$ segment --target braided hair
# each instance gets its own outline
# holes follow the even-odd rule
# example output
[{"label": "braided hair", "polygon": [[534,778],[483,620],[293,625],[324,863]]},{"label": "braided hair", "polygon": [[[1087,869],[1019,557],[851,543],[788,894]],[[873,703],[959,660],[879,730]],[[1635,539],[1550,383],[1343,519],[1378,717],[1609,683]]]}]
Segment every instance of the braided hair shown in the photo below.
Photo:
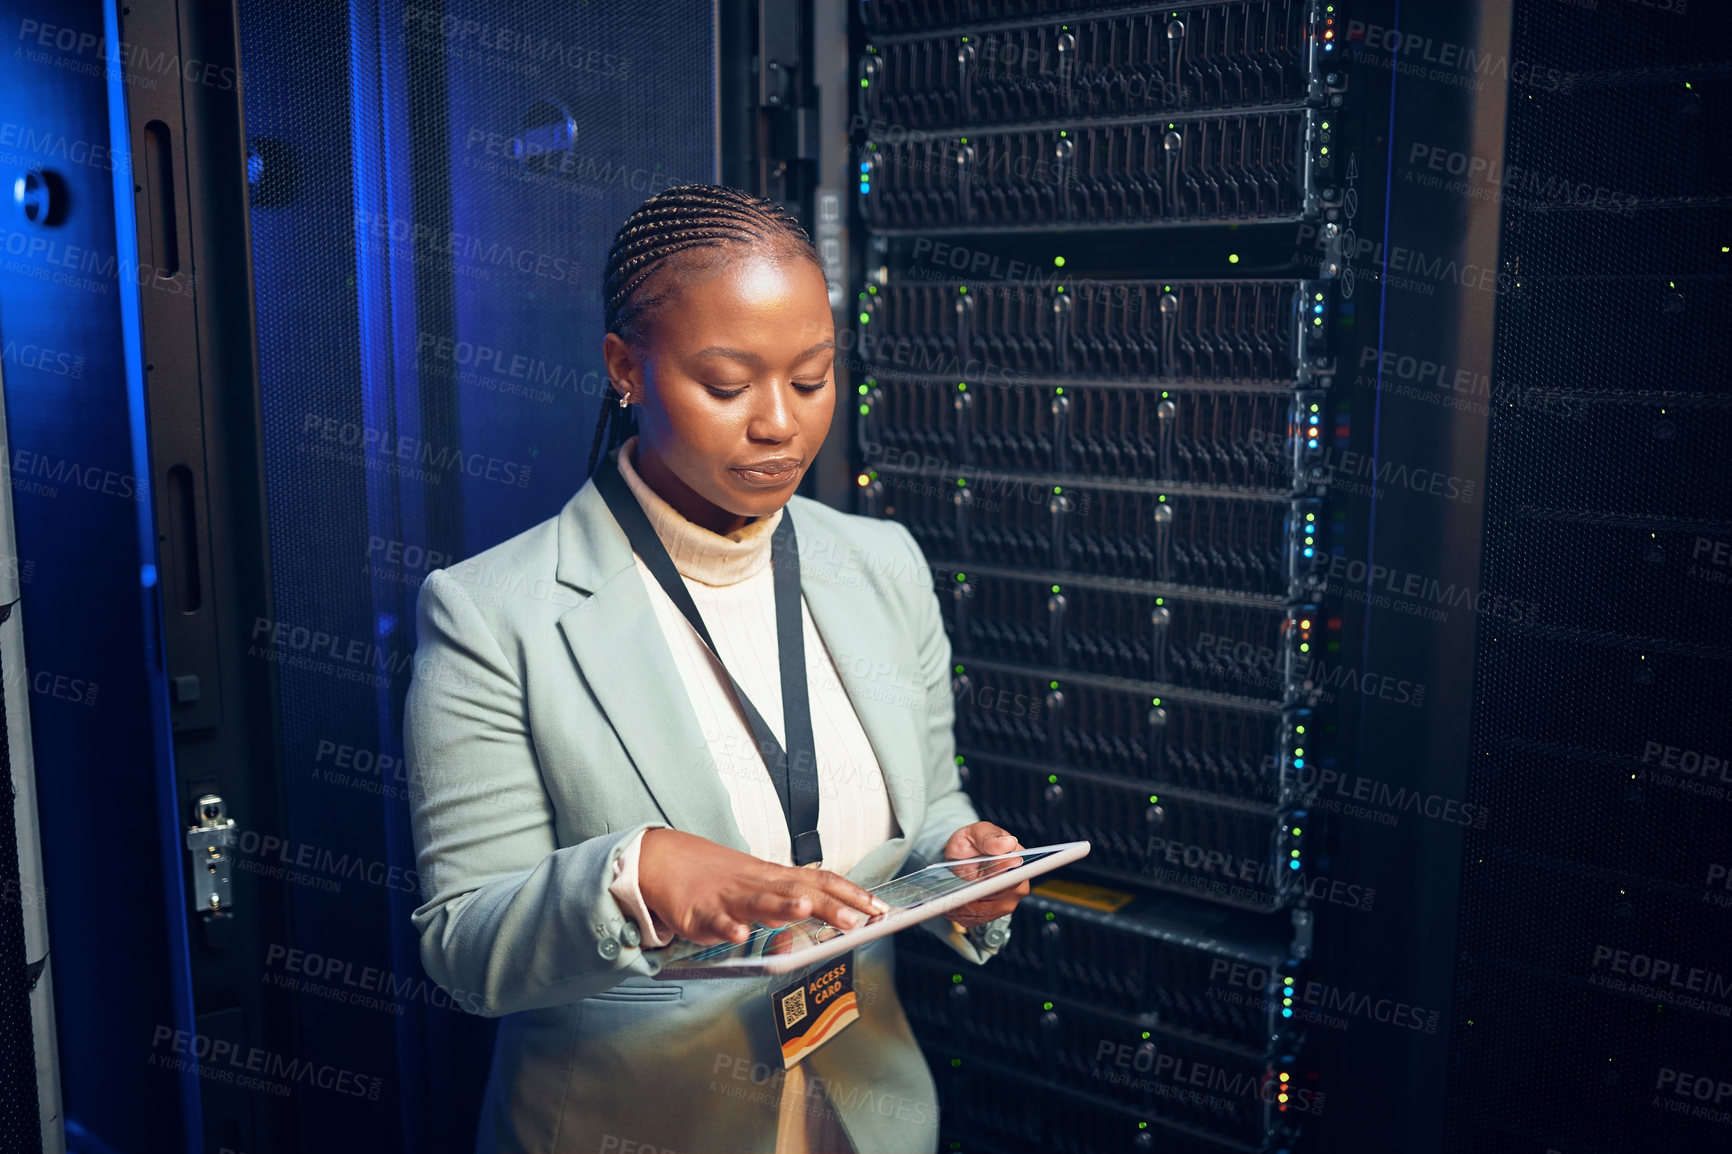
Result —
[{"label": "braided hair", "polygon": [[[691,250],[768,242],[823,267],[821,257],[802,225],[779,204],[726,186],[695,184],[670,187],[646,199],[621,226],[610,248],[603,281],[605,330],[618,335],[635,349],[643,348],[656,312],[671,298],[676,283],[656,274],[665,268],[694,267],[700,254],[669,260]],[[591,475],[604,448],[611,453],[636,431],[635,411],[619,406],[621,396],[612,380],[605,391],[588,461]]]}]

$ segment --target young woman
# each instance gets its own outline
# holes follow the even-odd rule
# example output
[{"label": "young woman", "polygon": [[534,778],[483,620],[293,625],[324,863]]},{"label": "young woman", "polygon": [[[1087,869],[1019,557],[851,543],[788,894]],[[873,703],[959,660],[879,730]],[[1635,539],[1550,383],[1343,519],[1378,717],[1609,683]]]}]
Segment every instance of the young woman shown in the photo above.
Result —
[{"label": "young woman", "polygon": [[[732,189],[705,185],[674,187],[647,199],[615,236],[605,276],[605,359],[612,385],[591,451],[591,478],[555,517],[426,580],[418,603],[419,649],[405,717],[406,751],[414,781],[413,828],[425,902],[414,914],[425,968],[438,983],[500,1021],[477,1151],[931,1152],[937,1143],[935,1088],[895,996],[889,937],[852,951],[858,1015],[787,1069],[770,994],[789,980],[654,981],[669,943],[742,941],[752,923],[775,926],[812,915],[846,928],[878,911],[865,888],[925,863],[1021,849],[1008,832],[976,818],[954,767],[949,646],[923,553],[901,525],[841,513],[793,493],[826,437],[836,402],[834,329],[820,259],[803,229],[778,206]],[[1025,884],[923,924],[976,964],[1001,945]]]}]

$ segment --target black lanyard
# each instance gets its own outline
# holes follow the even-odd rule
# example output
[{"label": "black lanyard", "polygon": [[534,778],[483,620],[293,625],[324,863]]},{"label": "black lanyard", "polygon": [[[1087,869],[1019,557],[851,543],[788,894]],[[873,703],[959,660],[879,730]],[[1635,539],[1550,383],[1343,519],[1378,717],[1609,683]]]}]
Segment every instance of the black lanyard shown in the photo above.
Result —
[{"label": "black lanyard", "polygon": [[720,664],[747,719],[769,772],[788,827],[793,861],[801,866],[822,861],[822,850],[818,831],[819,791],[805,667],[798,550],[791,512],[785,508],[771,541],[776,628],[787,752],[722,660],[689,591],[649,519],[619,470],[611,452],[600,460],[592,480],[635,551]]}]

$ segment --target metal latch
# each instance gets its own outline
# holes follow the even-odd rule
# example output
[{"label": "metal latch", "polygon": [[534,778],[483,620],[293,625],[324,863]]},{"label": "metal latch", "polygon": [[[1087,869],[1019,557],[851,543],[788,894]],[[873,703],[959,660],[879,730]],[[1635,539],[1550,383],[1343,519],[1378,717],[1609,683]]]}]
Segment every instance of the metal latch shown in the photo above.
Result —
[{"label": "metal latch", "polygon": [[227,817],[224,801],[219,795],[205,794],[198,799],[195,809],[196,824],[187,829],[186,844],[193,857],[194,893],[194,909],[210,915],[226,914],[231,904],[231,865],[227,851],[237,840],[234,820]]}]

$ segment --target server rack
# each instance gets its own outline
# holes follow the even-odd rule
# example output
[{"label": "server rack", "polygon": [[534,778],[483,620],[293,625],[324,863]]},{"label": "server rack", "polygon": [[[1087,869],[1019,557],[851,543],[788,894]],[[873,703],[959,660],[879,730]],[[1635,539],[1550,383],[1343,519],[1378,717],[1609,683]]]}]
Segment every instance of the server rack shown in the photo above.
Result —
[{"label": "server rack", "polygon": [[[988,968],[965,972],[923,942],[907,941],[897,977],[904,1005],[939,1080],[945,1149],[1293,1151],[1324,1100],[1293,998],[1313,952],[1309,883],[1322,830],[1307,805],[1329,731],[1328,662],[1340,622],[1322,581],[1338,516],[1327,483],[1344,176],[1329,147],[1347,93],[1342,6],[1315,0],[1150,5],[1070,0],[864,0],[853,147],[864,255],[854,323],[858,509],[904,522],[928,556],[954,653],[958,768],[981,814],[1034,842],[1089,838],[1093,854],[1021,905],[1010,942]],[[1323,243],[1296,253],[1295,223]]]}]

